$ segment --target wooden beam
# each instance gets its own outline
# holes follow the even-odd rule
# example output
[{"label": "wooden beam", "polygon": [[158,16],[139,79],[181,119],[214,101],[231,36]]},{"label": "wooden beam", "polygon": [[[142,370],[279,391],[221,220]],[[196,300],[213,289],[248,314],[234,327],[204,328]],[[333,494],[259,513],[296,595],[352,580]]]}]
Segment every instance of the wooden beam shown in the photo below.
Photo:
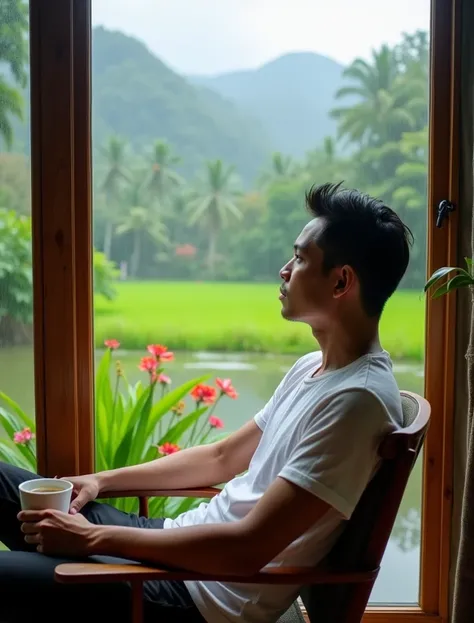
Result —
[{"label": "wooden beam", "polygon": [[32,121],[31,140],[34,307],[35,391],[38,458],[38,471],[45,475],[71,475],[92,467],[90,452],[85,444],[81,460],[79,449],[86,437],[91,438],[90,421],[92,414],[87,405],[91,405],[91,368],[87,368],[92,347],[85,306],[91,307],[90,288],[90,200],[90,129],[87,43],[91,26],[87,19],[88,1],[62,0],[30,0],[31,113]]},{"label": "wooden beam", "polygon": [[[451,295],[434,300],[428,294],[426,314],[426,342],[425,395],[432,407],[432,422],[424,448],[424,475],[422,517],[420,606],[424,612],[448,618],[449,559],[452,494],[452,432],[454,405],[455,333],[455,296]],[[447,199],[457,206],[459,177],[458,159],[457,94],[457,74],[459,67],[456,36],[458,0],[433,0],[432,4],[429,175],[428,202],[428,277],[439,267],[452,264],[456,259],[457,227],[457,210],[449,215],[440,228],[436,227],[436,209],[441,201]]]}]

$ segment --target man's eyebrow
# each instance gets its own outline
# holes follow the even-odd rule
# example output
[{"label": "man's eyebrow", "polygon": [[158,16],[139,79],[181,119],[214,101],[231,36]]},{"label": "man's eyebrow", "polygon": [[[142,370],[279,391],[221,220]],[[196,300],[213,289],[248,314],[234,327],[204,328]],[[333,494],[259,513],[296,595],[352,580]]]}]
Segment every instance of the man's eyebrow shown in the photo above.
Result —
[{"label": "man's eyebrow", "polygon": [[294,251],[300,252],[302,251],[304,252],[307,248],[308,245],[304,245],[296,243],[294,245]]}]

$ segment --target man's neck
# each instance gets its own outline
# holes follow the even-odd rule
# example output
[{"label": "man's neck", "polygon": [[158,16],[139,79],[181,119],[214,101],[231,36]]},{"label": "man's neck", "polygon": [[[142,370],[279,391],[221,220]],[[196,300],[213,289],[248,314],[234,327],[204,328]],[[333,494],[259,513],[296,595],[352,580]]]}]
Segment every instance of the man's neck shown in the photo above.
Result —
[{"label": "man's neck", "polygon": [[330,370],[335,370],[346,366],[364,355],[382,350],[378,333],[378,322],[374,321],[369,321],[363,325],[359,325],[356,330],[346,324],[334,326],[327,330],[317,330],[313,329],[313,334],[320,346],[323,356],[321,365],[317,371],[315,371],[314,376],[318,375]]}]

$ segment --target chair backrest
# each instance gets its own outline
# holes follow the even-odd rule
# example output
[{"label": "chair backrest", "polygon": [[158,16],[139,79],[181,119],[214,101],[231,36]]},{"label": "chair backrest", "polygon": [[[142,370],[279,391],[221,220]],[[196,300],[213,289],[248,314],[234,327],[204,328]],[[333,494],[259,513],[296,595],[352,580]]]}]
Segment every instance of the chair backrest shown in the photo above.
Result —
[{"label": "chair backrest", "polygon": [[[430,405],[424,398],[409,392],[401,392],[404,423],[404,427],[388,434],[382,441],[379,447],[380,464],[378,470],[369,483],[345,528],[326,560],[330,569],[341,569],[353,571],[366,571],[379,569],[410,474],[418,456],[428,428],[430,416]],[[309,615],[310,620],[319,623],[351,623],[360,622],[374,583],[364,584],[356,585],[331,584],[306,587],[301,591],[301,597]]]}]

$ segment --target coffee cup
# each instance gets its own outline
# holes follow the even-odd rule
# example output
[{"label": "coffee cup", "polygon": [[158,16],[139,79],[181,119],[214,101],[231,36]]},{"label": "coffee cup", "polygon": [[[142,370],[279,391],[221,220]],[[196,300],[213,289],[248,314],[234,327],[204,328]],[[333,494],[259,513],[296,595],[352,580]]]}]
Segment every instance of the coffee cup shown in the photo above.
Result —
[{"label": "coffee cup", "polygon": [[73,487],[71,482],[62,479],[46,478],[39,478],[31,480],[25,481],[19,485],[19,491],[22,510],[57,510],[68,514],[72,495]]}]

